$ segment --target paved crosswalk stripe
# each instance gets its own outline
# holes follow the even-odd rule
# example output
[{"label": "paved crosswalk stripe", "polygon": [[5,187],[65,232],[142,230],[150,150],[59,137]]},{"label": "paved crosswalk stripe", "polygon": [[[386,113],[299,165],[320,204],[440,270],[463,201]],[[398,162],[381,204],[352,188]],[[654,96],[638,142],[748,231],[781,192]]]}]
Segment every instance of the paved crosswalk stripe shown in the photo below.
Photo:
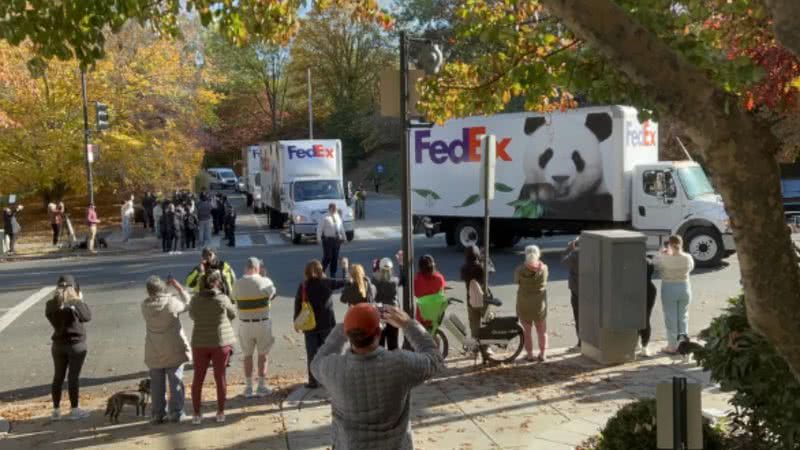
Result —
[{"label": "paved crosswalk stripe", "polygon": [[249,234],[236,234],[236,239],[235,241],[236,247],[245,248],[251,247],[253,246],[253,242]]},{"label": "paved crosswalk stripe", "polygon": [[286,243],[286,241],[283,236],[279,233],[268,233],[264,235],[265,239],[268,246],[278,245],[282,245]]},{"label": "paved crosswalk stripe", "polygon": [[220,248],[221,238],[218,234],[217,236],[212,236],[211,238],[210,247],[213,248]]}]

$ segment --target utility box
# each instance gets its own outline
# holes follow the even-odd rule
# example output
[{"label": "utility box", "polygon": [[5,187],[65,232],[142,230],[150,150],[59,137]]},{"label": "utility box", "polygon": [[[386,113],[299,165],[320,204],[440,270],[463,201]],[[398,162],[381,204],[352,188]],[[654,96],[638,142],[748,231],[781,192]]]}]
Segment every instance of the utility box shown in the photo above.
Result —
[{"label": "utility box", "polygon": [[638,331],[645,327],[646,313],[646,236],[642,233],[623,230],[604,230],[600,231],[586,231],[581,234],[579,249],[579,332],[582,343],[582,354],[604,364],[616,364],[634,360]]}]

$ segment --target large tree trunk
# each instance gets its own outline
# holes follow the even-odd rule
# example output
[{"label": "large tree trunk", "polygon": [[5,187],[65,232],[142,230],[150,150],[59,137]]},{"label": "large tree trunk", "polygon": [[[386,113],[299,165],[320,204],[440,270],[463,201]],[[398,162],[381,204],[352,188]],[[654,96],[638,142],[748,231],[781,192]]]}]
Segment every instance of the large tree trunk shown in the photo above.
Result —
[{"label": "large tree trunk", "polygon": [[775,34],[777,38],[782,44],[800,58],[800,1],[796,0],[765,0],[772,13]]},{"label": "large tree trunk", "polygon": [[689,63],[652,33],[637,23],[623,10],[610,0],[541,0],[544,5],[578,35],[600,50],[624,72],[651,91],[660,109],[684,123],[687,133],[702,147],[703,156],[713,175],[714,184],[721,194],[731,221],[743,278],[750,324],[769,339],[790,365],[796,377],[800,380],[800,279],[783,213],[778,166],[775,157],[780,145],[767,126],[741,108],[737,99],[724,93],[696,67]]}]

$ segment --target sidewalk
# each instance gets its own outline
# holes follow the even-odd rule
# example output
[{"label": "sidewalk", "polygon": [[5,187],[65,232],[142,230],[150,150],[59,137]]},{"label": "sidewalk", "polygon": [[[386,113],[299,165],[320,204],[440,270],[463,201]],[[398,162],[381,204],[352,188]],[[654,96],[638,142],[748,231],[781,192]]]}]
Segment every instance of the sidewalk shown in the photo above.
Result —
[{"label": "sidewalk", "polygon": [[[98,231],[98,237],[104,237],[108,244],[107,248],[97,248],[97,255],[122,255],[134,253],[146,252],[155,249],[160,249],[160,243],[153,233],[138,227],[133,230],[131,238],[128,242],[123,242],[122,233],[118,226],[111,229],[103,229]],[[50,242],[24,243],[17,244],[17,253],[10,255],[0,255],[0,261],[13,261],[47,259],[65,258],[83,256],[93,256],[85,249],[69,249],[67,239],[62,239],[62,248],[53,247]],[[83,241],[87,236],[78,234],[77,238],[79,242]]]},{"label": "sidewalk", "polygon": [[[412,399],[412,424],[416,450],[460,449],[571,449],[596,433],[619,407],[635,399],[655,396],[655,385],[680,375],[703,385],[703,409],[725,411],[729,395],[719,392],[693,363],[685,364],[668,357],[657,357],[617,366],[602,367],[579,355],[555,351],[545,364],[530,363],[491,367],[474,365],[472,359],[449,359],[446,373],[414,391]],[[226,425],[218,425],[211,420],[213,385],[204,387],[204,408],[207,420],[198,428],[189,424],[152,426],[128,409],[121,415],[119,425],[109,425],[103,418],[104,400],[111,393],[96,389],[81,396],[85,406],[93,409],[91,418],[85,422],[49,422],[49,402],[45,397],[22,405],[0,406],[0,413],[12,422],[12,431],[0,444],[4,450],[41,449],[136,449],[144,447],[152,449],[249,449],[304,450],[329,449],[330,407],[322,390],[309,391],[302,387],[303,376],[269,380],[280,390],[266,399],[242,399],[241,384],[230,386]]]}]

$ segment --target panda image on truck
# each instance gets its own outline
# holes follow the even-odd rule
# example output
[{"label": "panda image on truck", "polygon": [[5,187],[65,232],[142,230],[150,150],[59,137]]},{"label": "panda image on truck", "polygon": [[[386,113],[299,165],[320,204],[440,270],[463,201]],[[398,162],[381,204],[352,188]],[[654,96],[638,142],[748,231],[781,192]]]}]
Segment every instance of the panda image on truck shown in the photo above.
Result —
[{"label": "panda image on truck", "polygon": [[440,126],[412,131],[410,152],[412,204],[415,232],[431,237],[443,233],[448,246],[484,245],[483,220],[484,200],[480,197],[483,154],[480,137],[491,134],[496,136],[495,197],[489,203],[491,219],[490,244],[498,248],[515,246],[520,239],[562,234],[571,235],[587,230],[608,229],[632,229],[646,234],[650,250],[658,249],[671,234],[684,237],[685,250],[693,256],[697,267],[714,267],[735,250],[729,219],[722,202],[700,165],[693,161],[660,161],[658,153],[658,124],[650,120],[640,120],[638,111],[630,106],[609,105],[579,108],[561,112],[521,112],[453,119]]},{"label": "panda image on truck", "polygon": [[604,182],[601,144],[612,135],[612,118],[606,113],[589,113],[586,117],[582,127],[566,121],[555,122],[546,127],[547,119],[541,116],[526,118],[523,132],[531,138],[525,144],[526,150],[523,162],[525,177],[525,183],[520,190],[519,199],[538,201],[543,207],[542,217],[553,217],[565,219],[584,219],[588,216],[600,220],[612,221],[613,199]]}]

